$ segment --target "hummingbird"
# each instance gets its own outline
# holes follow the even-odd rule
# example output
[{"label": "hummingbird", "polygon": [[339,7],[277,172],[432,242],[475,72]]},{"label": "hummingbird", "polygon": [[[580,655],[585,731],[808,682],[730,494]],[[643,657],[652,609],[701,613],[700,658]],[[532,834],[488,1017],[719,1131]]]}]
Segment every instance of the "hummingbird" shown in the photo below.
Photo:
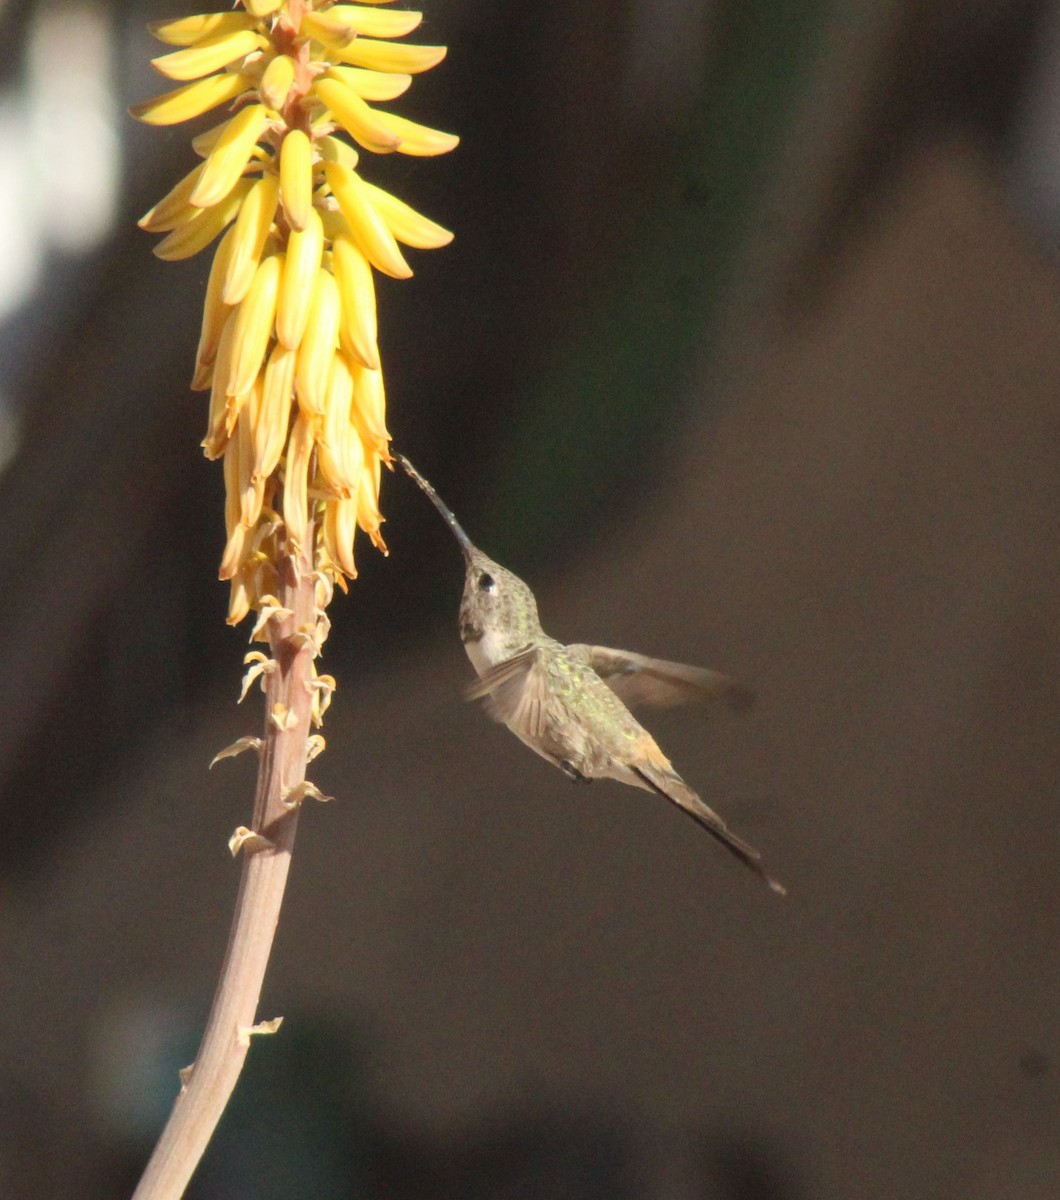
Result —
[{"label": "hummingbird", "polygon": [[562,644],[543,632],[535,598],[527,583],[479,551],[432,486],[403,455],[396,456],[400,465],[428,496],[453,533],[464,555],[466,574],[459,614],[460,638],[478,677],[465,691],[465,699],[482,702],[490,718],[505,725],[529,747],[578,783],[606,777],[653,792],[677,806],[779,894],[787,889],[764,870],[759,851],[732,831],[680,776],[649,732],[639,724],[627,705],[650,704],[665,708],[697,699],[720,698],[739,710],[753,702],[753,694],[720,672],[657,659],[627,651],[585,644]]}]

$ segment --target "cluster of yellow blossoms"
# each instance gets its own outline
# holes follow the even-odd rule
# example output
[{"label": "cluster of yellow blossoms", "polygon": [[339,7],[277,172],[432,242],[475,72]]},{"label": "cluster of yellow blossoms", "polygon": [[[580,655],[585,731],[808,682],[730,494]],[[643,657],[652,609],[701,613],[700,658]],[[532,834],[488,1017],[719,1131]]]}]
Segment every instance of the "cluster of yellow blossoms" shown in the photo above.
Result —
[{"label": "cluster of yellow blossoms", "polygon": [[243,9],[155,23],[150,30],[161,42],[181,48],[153,60],[156,70],[184,85],[132,109],[134,116],[159,126],[183,122],[228,103],[236,114],[196,137],[191,145],[204,160],[141,219],[142,228],[167,234],[154,250],[163,259],[189,258],[221,235],[210,272],[192,388],[211,392],[205,454],[224,458],[227,540],[219,575],[231,581],[230,624],[273,601],[281,555],[305,553],[322,579],[341,584],[355,573],[353,541],[359,526],[381,550],[379,490],[381,464],[390,461],[383,380],[377,342],[373,269],[401,279],[412,274],[399,245],[432,249],[451,242],[452,234],[358,174],[358,152],[338,135],[342,130],[365,151],[430,156],[451,150],[459,139],[376,108],[373,103],[395,99],[409,87],[412,76],[439,63],[446,48],[392,43],[418,27],[422,13],[376,7],[389,0],[331,4],[324,0],[243,0]]}]

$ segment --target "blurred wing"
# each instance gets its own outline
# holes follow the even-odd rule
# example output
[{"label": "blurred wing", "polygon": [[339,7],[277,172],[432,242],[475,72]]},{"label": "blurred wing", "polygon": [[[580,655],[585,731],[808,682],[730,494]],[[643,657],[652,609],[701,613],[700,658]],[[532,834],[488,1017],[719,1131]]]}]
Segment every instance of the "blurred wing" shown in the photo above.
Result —
[{"label": "blurred wing", "polygon": [[628,706],[645,705],[665,707],[722,698],[736,711],[748,709],[755,701],[754,693],[738,684],[730,677],[716,671],[652,658],[632,652],[582,644],[567,646],[570,653],[590,665],[619,698]]},{"label": "blurred wing", "polygon": [[539,661],[539,650],[535,647],[530,647],[511,658],[489,669],[465,689],[465,698],[470,701],[481,700],[486,711],[492,719],[517,730],[521,736],[540,738],[545,731],[549,692],[546,674]]}]

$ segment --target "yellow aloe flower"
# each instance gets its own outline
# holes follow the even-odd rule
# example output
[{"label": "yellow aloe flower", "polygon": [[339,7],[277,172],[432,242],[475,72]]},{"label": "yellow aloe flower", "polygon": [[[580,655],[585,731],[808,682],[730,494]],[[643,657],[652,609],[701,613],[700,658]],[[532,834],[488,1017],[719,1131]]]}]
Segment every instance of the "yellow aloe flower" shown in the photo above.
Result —
[{"label": "yellow aloe flower", "polygon": [[151,61],[160,74],[181,85],[130,110],[148,124],[180,123],[226,106],[226,118],[193,139],[193,149],[203,160],[139,221],[144,230],[166,234],[154,252],[165,259],[190,257],[218,240],[207,288],[192,388],[211,392],[204,453],[224,460],[226,541],[219,574],[231,582],[230,624],[273,603],[281,555],[307,553],[327,593],[356,574],[353,542],[358,527],[385,553],[379,508],[380,467],[391,460],[377,334],[374,271],[405,279],[413,273],[400,248],[435,249],[453,240],[451,232],[361,176],[358,152],[436,156],[455,148],[458,138],[375,107],[400,97],[418,74],[444,59],[445,47],[395,43],[419,26],[422,13],[383,8],[390,0],[340,4],[326,0],[243,0],[237,9],[156,22],[149,29],[170,50]]}]

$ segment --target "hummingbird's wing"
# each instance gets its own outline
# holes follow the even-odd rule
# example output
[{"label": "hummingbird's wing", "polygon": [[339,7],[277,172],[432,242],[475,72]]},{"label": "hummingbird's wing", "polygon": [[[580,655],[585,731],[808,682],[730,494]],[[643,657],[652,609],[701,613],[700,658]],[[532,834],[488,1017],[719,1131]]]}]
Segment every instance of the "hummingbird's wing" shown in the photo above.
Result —
[{"label": "hummingbird's wing", "polygon": [[630,707],[642,704],[665,707],[712,699],[723,699],[736,711],[747,709],[755,702],[755,695],[728,676],[716,671],[653,658],[632,652],[584,644],[574,644],[567,647],[569,653],[589,664],[623,702]]},{"label": "hummingbird's wing", "polygon": [[489,716],[496,721],[518,729],[532,739],[544,737],[547,726],[547,708],[551,696],[546,674],[540,663],[538,647],[530,646],[512,657],[488,669],[464,691],[466,700],[482,700]]}]

